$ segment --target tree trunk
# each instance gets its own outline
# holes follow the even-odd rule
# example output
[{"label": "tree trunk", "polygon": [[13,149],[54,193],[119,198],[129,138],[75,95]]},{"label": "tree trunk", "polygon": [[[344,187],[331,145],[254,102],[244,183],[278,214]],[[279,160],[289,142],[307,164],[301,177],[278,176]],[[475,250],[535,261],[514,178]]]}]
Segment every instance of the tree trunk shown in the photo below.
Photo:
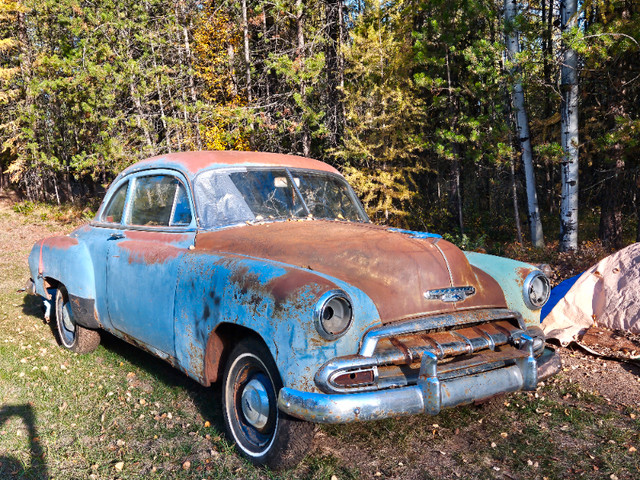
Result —
[{"label": "tree trunk", "polygon": [[[188,81],[192,105],[195,106],[197,102],[197,97],[194,78],[192,71],[194,61],[190,46],[189,35],[189,28],[193,28],[191,22],[187,17],[187,13],[185,11],[185,5],[181,4],[180,10],[182,14],[182,29],[184,45],[187,62],[186,68],[187,68]],[[196,144],[200,151],[203,147],[203,143],[200,131],[200,123],[199,110],[196,107],[194,117]],[[190,25],[186,25],[188,21]]]},{"label": "tree trunk", "polygon": [[[304,5],[302,0],[296,0],[296,14],[297,36],[297,59],[300,63],[300,68],[303,68],[304,57],[305,53],[304,24]],[[304,113],[303,111],[302,124],[302,152],[304,156],[309,156],[311,148],[311,140],[309,128],[304,118]],[[301,79],[299,88],[302,102],[306,102],[306,86],[304,80]]]},{"label": "tree trunk", "polygon": [[[516,78],[513,88],[513,99],[516,128],[525,172],[528,212],[530,223],[532,245],[536,247],[544,247],[544,239],[537,198],[535,174],[533,164],[533,155],[530,136],[528,117],[525,107],[524,91],[521,82],[518,77],[520,68],[516,65],[512,67],[512,72]],[[519,43],[518,32],[513,28],[517,10],[516,0],[505,0],[505,25],[507,49],[509,59],[514,63],[519,52]]]},{"label": "tree trunk", "polygon": [[636,233],[636,242],[640,242],[640,171],[636,171],[636,177],[635,181],[636,185],[636,193],[635,197],[636,209],[637,222]]},{"label": "tree trunk", "polygon": [[[561,142],[564,154],[561,164],[561,186],[560,251],[576,250],[578,246],[578,123],[578,60],[577,53],[565,43],[564,48],[564,57],[561,72],[561,92],[562,96],[561,109]],[[561,0],[560,5],[562,31],[566,32],[577,27],[577,0]]]},{"label": "tree trunk", "polygon": [[599,237],[606,247],[621,249],[624,245],[622,233],[622,227],[621,194],[623,189],[621,184],[624,178],[624,169],[625,163],[622,157],[622,146],[617,144],[616,149],[617,158],[613,173],[605,180],[601,194],[601,211],[599,229]]},{"label": "tree trunk", "polygon": [[512,186],[512,191],[514,214],[514,218],[516,226],[517,240],[518,243],[522,244],[523,240],[521,224],[518,204],[517,191],[515,172],[515,159],[512,158],[512,160],[510,163],[510,175]]},{"label": "tree trunk", "polygon": [[[460,175],[461,169],[459,159],[459,145],[453,141],[452,148],[454,159],[452,162],[450,177],[450,198],[449,203],[452,216],[457,216],[458,226],[460,230],[460,234],[464,236],[464,226],[462,206],[462,201],[460,187]],[[453,87],[449,59],[449,50],[447,47],[446,52],[446,64],[448,88],[448,100],[451,117],[451,128],[455,133],[457,129],[457,106],[453,96]]]},{"label": "tree trunk", "polygon": [[341,64],[339,56],[341,41],[340,33],[341,27],[342,0],[326,0],[325,5],[327,33],[327,42],[325,50],[325,69],[327,77],[326,110],[326,119],[329,132],[329,145],[334,148],[338,145],[342,132],[341,128],[343,123],[341,116],[342,110],[341,106],[342,102],[341,92],[338,87],[342,76],[340,68]]},{"label": "tree trunk", "polygon": [[242,14],[243,22],[242,26],[243,30],[244,50],[245,69],[246,83],[247,99],[250,103],[252,100],[251,70],[250,46],[249,43],[249,28],[248,23],[247,4],[247,0],[242,0]]}]

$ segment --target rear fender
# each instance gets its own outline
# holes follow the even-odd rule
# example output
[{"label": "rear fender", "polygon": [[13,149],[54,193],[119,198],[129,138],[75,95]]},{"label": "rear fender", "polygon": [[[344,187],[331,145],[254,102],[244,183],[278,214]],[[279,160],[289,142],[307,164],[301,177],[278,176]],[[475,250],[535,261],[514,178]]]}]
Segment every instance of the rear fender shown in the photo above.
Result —
[{"label": "rear fender", "polygon": [[69,295],[74,315],[77,322],[90,328],[98,328],[100,323],[95,312],[94,304],[96,296],[94,268],[88,249],[74,237],[66,236],[57,236],[44,239],[35,244],[29,256],[29,265],[35,292],[46,299],[53,300],[52,295],[48,290],[60,283],[64,285]]}]

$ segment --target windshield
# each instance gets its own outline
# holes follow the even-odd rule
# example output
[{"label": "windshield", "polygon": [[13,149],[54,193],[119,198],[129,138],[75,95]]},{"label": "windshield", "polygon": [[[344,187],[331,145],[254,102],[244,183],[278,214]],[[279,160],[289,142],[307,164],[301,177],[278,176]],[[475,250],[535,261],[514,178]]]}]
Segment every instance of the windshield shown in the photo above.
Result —
[{"label": "windshield", "polygon": [[199,174],[194,181],[194,190],[199,212],[200,227],[206,229],[217,228],[247,222],[271,221],[294,218],[315,218],[361,222],[368,222],[367,218],[347,183],[339,176],[326,173],[292,170],[282,169],[241,169],[229,171],[211,170]]}]

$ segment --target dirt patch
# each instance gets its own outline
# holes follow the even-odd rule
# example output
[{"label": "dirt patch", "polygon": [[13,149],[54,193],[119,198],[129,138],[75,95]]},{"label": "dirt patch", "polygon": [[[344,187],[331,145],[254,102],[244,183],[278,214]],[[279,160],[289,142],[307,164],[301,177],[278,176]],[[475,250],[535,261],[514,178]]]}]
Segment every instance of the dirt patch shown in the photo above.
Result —
[{"label": "dirt patch", "polygon": [[640,365],[628,362],[602,358],[574,349],[560,349],[563,362],[563,374],[572,382],[578,384],[588,391],[601,395],[606,400],[617,406],[640,408]]},{"label": "dirt patch", "polygon": [[[29,253],[34,244],[42,238],[55,235],[64,235],[73,230],[80,222],[62,223],[48,219],[45,212],[38,216],[31,214],[27,215],[14,212],[15,195],[3,189],[0,194],[0,289],[6,290],[16,290],[23,287],[29,276],[27,262]],[[16,284],[15,275],[8,274],[12,270],[24,266],[24,279]]]}]

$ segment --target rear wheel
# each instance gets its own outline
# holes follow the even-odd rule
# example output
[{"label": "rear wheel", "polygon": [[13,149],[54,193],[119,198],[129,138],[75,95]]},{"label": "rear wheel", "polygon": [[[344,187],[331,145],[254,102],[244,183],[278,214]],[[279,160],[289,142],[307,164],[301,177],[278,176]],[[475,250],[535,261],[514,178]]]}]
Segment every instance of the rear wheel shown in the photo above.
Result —
[{"label": "rear wheel", "polygon": [[96,349],[100,342],[100,336],[98,331],[89,329],[77,324],[74,319],[66,288],[62,284],[57,289],[55,305],[56,323],[58,336],[62,346],[67,349],[77,353],[88,353]]},{"label": "rear wheel", "polygon": [[254,338],[247,338],[238,343],[231,353],[227,362],[223,378],[222,399],[225,424],[228,433],[235,443],[239,451],[254,464],[267,466],[274,469],[288,468],[297,464],[305,455],[312,443],[314,428],[313,424],[291,417],[279,411],[277,404],[277,396],[282,384],[277,368],[267,347],[260,341]]}]

